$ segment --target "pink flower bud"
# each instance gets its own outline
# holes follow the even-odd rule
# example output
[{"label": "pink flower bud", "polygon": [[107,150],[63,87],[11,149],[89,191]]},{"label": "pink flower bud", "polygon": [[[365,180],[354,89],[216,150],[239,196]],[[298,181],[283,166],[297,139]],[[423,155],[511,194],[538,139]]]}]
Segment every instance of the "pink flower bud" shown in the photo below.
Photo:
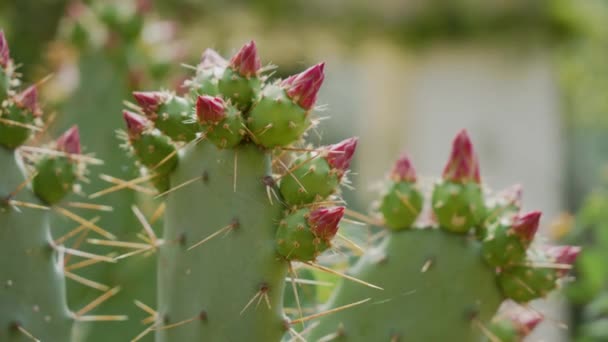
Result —
[{"label": "pink flower bud", "polygon": [[334,237],[338,230],[338,225],[343,216],[345,208],[341,206],[337,207],[333,207],[327,208],[323,207],[312,210],[308,218],[308,222],[314,234],[321,239],[328,240]]},{"label": "pink flower bud", "polygon": [[478,159],[466,130],[462,130],[455,138],[453,142],[451,154],[449,160],[444,169],[443,174],[443,178],[446,180],[461,183],[472,182],[481,183],[480,176]]},{"label": "pink flower bud", "polygon": [[344,174],[348,169],[352,160],[357,145],[358,139],[357,137],[353,137],[344,140],[336,144],[331,145],[327,147],[327,155],[324,157],[332,168],[338,171],[340,176]]},{"label": "pink flower bud", "polygon": [[257,52],[257,49],[254,41],[253,40],[246,44],[234,55],[230,61],[230,66],[238,73],[242,76],[247,77],[256,75],[258,71],[261,67],[261,62]]},{"label": "pink flower bud", "polygon": [[223,58],[218,52],[208,47],[201,55],[201,59],[199,65],[202,69],[206,69],[216,67],[225,67],[228,65],[228,61]]},{"label": "pink flower bud", "polygon": [[395,182],[399,182],[403,181],[412,183],[416,182],[416,173],[414,168],[410,160],[407,155],[403,154],[395,163],[390,176]]},{"label": "pink flower bud", "polygon": [[527,242],[532,241],[539,227],[540,219],[542,213],[539,211],[535,211],[524,214],[518,214],[514,216],[512,224],[512,228],[513,232]]},{"label": "pink flower bud", "polygon": [[325,63],[319,63],[298,74],[289,77],[281,82],[281,86],[286,90],[288,97],[299,104],[303,109],[308,110],[312,108],[316,101],[318,92],[324,80],[324,69]]},{"label": "pink flower bud", "polygon": [[4,32],[0,29],[0,67],[5,68],[7,67],[10,59],[10,55],[8,43],[5,36]]},{"label": "pink flower bud", "polygon": [[132,94],[136,101],[142,109],[146,114],[151,114],[155,113],[159,106],[165,102],[167,97],[166,93],[155,91],[148,91],[146,92],[133,92]]},{"label": "pink flower bud", "polygon": [[225,104],[222,98],[205,95],[198,97],[196,105],[196,114],[199,119],[200,123],[216,123],[222,120],[226,116],[225,111]]},{"label": "pink flower bud", "polygon": [[[581,251],[581,248],[577,246],[567,246],[550,246],[545,248],[545,252],[558,264],[565,265],[573,265]],[[558,269],[557,272],[559,276],[563,276],[568,273],[568,269]]]},{"label": "pink flower bud", "polygon": [[136,137],[140,135],[146,128],[148,124],[148,120],[145,118],[137,114],[130,111],[124,110],[123,113],[123,117],[126,123],[128,135],[131,137]]},{"label": "pink flower bud", "polygon": [[35,116],[41,116],[42,112],[38,104],[38,94],[36,86],[32,85],[20,93],[16,95],[15,100],[18,106],[29,111]]},{"label": "pink flower bud", "polygon": [[79,131],[78,127],[75,124],[56,140],[56,146],[58,150],[71,154],[81,154],[81,149]]},{"label": "pink flower bud", "polygon": [[515,310],[515,312],[509,314],[509,318],[515,326],[519,333],[520,337],[524,337],[530,334],[536,327],[539,324],[543,321],[544,317],[540,313],[530,310]]}]

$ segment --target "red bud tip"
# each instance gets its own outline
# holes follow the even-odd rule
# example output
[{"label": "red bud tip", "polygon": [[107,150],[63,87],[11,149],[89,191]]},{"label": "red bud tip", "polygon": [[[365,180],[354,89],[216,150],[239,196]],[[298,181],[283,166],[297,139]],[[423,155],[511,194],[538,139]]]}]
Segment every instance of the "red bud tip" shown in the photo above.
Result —
[{"label": "red bud tip", "polygon": [[399,182],[403,181],[412,183],[416,182],[416,173],[414,168],[408,156],[404,154],[397,160],[391,172],[391,177],[394,181]]},{"label": "red bud tip", "polygon": [[577,246],[551,246],[546,249],[547,253],[550,257],[554,258],[556,263],[567,265],[572,265],[575,261],[581,251],[581,248]]},{"label": "red bud tip", "polygon": [[444,169],[443,173],[443,177],[445,180],[462,183],[474,181],[472,182],[481,183],[480,176],[478,159],[466,130],[462,130],[455,138],[453,142],[451,154],[449,160]]},{"label": "red bud tip", "polygon": [[539,227],[540,219],[542,213],[539,211],[534,211],[524,214],[519,214],[515,215],[513,219],[512,228],[515,234],[519,236],[526,241],[532,241]]},{"label": "red bud tip", "polygon": [[324,69],[325,63],[319,63],[298,74],[289,77],[281,82],[281,86],[285,88],[288,96],[300,105],[303,109],[308,110],[312,108],[316,101],[318,92],[324,80]]},{"label": "red bud tip", "polygon": [[210,48],[208,48],[202,53],[199,67],[206,69],[216,67],[225,67],[228,65],[228,61],[223,58],[218,52]]},{"label": "red bud tip", "polygon": [[35,116],[41,116],[42,112],[38,104],[38,94],[36,86],[32,85],[20,93],[16,95],[15,101],[20,108],[26,109],[31,112]]},{"label": "red bud tip", "polygon": [[242,76],[247,77],[256,75],[258,70],[261,68],[261,62],[257,52],[257,49],[254,41],[253,40],[246,44],[234,55],[230,61],[230,66],[237,72]]},{"label": "red bud tip", "polygon": [[0,29],[0,67],[5,68],[7,67],[10,59],[10,55],[8,43],[5,36],[4,32]]},{"label": "red bud tip", "polygon": [[78,127],[74,125],[56,140],[56,145],[58,150],[71,154],[81,154],[81,149],[79,131]]},{"label": "red bud tip", "polygon": [[153,7],[153,1],[149,0],[137,0],[136,3],[136,13],[140,15],[143,15],[152,11]]},{"label": "red bud tip", "polygon": [[342,174],[349,168],[357,145],[358,139],[357,137],[353,137],[342,141],[336,144],[328,146],[327,149],[328,152],[325,158],[331,167],[337,170]]},{"label": "red bud tip", "polygon": [[544,317],[540,313],[530,310],[515,310],[517,311],[509,315],[509,318],[513,323],[518,331],[520,336],[524,337],[528,335],[543,321]]},{"label": "red bud tip", "polygon": [[123,117],[125,121],[127,126],[127,130],[130,137],[134,137],[138,136],[145,130],[148,123],[147,119],[137,114],[130,111],[124,110],[123,113]]},{"label": "red bud tip", "polygon": [[199,119],[200,123],[216,123],[222,120],[226,116],[225,111],[225,103],[220,97],[216,97],[205,95],[198,97],[196,105],[196,114]]},{"label": "red bud tip", "polygon": [[165,102],[167,96],[165,93],[156,91],[150,91],[146,92],[133,92],[132,94],[136,101],[142,109],[146,114],[151,114],[155,113],[158,108],[161,104]]},{"label": "red bud tip", "polygon": [[323,207],[313,210],[308,218],[308,222],[314,234],[321,239],[329,240],[335,236],[338,230],[338,225],[343,216],[345,208],[341,206],[328,208]]}]

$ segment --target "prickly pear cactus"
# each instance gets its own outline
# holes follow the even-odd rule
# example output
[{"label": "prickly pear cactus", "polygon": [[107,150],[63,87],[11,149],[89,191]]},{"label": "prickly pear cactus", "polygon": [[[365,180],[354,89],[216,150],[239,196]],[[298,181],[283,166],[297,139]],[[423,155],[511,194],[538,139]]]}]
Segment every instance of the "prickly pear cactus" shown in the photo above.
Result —
[{"label": "prickly pear cactus", "polygon": [[[378,224],[386,236],[379,244],[363,255],[350,271],[351,275],[384,288],[379,292],[344,282],[329,303],[330,307],[339,307],[367,299],[364,304],[326,316],[312,333],[312,340],[354,341],[478,341],[484,336],[498,342],[489,327],[491,319],[505,298],[521,303],[544,296],[556,287],[558,278],[562,277],[574,260],[579,248],[569,246],[544,248],[530,246],[539,224],[540,212],[519,214],[519,195],[510,193],[491,203],[485,199],[476,155],[466,132],[462,131],[455,139],[451,155],[443,173],[443,178],[433,185],[432,194],[426,195],[417,181],[413,166],[407,157],[400,158],[393,169],[380,202]],[[519,335],[509,326],[503,330],[515,337],[504,341],[519,341]],[[432,213],[422,215],[425,198],[429,198]]]},{"label": "prickly pear cactus", "polygon": [[18,91],[19,82],[4,34],[0,31],[0,163],[3,172],[0,181],[0,271],[0,341],[28,341],[40,339],[47,341],[69,341],[74,321],[83,318],[84,311],[74,314],[67,309],[63,264],[63,255],[69,252],[52,240],[49,222],[50,210],[62,200],[72,188],[77,179],[83,175],[78,130],[73,127],[44,149],[25,145],[33,134],[42,130],[41,110],[38,105],[36,85]]},{"label": "prickly pear cactus", "polygon": [[157,341],[279,341],[290,328],[289,320],[283,311],[283,291],[288,273],[297,278],[295,272],[288,272],[292,261],[314,262],[318,255],[331,247],[345,208],[333,205],[339,198],[339,185],[345,178],[357,141],[353,138],[334,145],[313,149],[302,144],[303,135],[314,125],[313,108],[324,77],[324,64],[316,65],[283,81],[269,82],[264,74],[254,41],[243,46],[228,62],[213,50],[205,50],[194,77],[186,82],[190,92],[185,98],[169,92],[145,91],[132,94],[141,109],[140,114],[129,111],[123,113],[127,128],[126,141],[166,203],[164,234],[151,248],[158,249],[158,306],[154,322],[140,336],[155,330]]}]

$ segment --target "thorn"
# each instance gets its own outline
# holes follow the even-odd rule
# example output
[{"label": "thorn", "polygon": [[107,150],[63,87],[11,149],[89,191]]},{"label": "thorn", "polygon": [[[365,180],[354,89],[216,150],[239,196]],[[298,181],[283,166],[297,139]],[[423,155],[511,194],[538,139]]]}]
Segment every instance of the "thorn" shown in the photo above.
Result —
[{"label": "thorn", "polygon": [[114,263],[116,262],[113,258],[82,251],[70,248],[67,248],[63,246],[57,246],[56,248],[61,252],[63,253],[72,255],[88,259],[92,259],[101,261],[105,262]]},{"label": "thorn", "polygon": [[429,270],[432,265],[434,261],[432,258],[426,260],[421,269],[421,273],[425,273]]},{"label": "thorn", "polygon": [[289,324],[292,324],[291,325],[307,321],[328,315],[341,311],[351,308],[355,306],[363,304],[372,299],[368,298],[363,300],[342,306],[322,312],[308,316],[295,320],[290,321]]},{"label": "thorn", "polygon": [[89,312],[98,306],[111,297],[117,294],[120,290],[120,286],[116,286],[90,302],[90,303],[85,306],[77,312],[75,314],[77,318],[82,316]]},{"label": "thorn", "polygon": [[202,240],[193,245],[187,249],[189,251],[203,244],[208,241],[224,232],[228,232],[234,228],[235,228],[239,225],[237,224],[233,222],[233,223],[223,227],[217,231],[208,236]]},{"label": "thorn", "polygon": [[[88,228],[87,225],[81,224],[80,225],[64,235],[60,237],[54,241],[54,244],[59,245],[63,244],[66,240],[76,235],[82,231]],[[100,220],[100,219],[99,215],[86,222],[93,224],[94,224]]]},{"label": "thorn", "polygon": [[31,146],[21,146],[20,149],[26,152],[30,152],[53,156],[59,156],[69,158],[93,165],[102,165],[104,164],[103,160],[80,154],[75,154],[44,148],[35,147]]},{"label": "thorn", "polygon": [[359,213],[353,210],[346,208],[345,208],[344,212],[345,214],[370,225],[379,226],[383,226],[383,223],[376,219],[364,214]]},{"label": "thorn", "polygon": [[198,176],[194,178],[184,182],[166,191],[155,196],[154,199],[156,199],[164,196],[179,189],[195,182],[202,179],[202,176]]},{"label": "thorn", "polygon": [[348,275],[320,265],[312,262],[307,261],[302,263],[309,266],[331,274],[336,275],[343,278],[366,286],[372,288],[380,290],[384,290],[384,289],[380,287],[364,281],[354,277]]},{"label": "thorn", "polygon": [[12,199],[8,201],[9,206],[10,205],[20,207],[25,207],[35,209],[48,210],[52,209],[50,207],[36,204],[34,203],[26,202]]},{"label": "thorn", "polygon": [[[85,260],[69,265],[64,266],[64,271],[72,271],[86,267],[99,263],[104,261],[102,261],[97,259],[85,259]],[[116,253],[112,252],[107,255],[109,257],[114,257]]]},{"label": "thorn", "polygon": [[117,237],[92,222],[87,220],[64,208],[60,207],[55,207],[54,210],[58,213],[84,226],[93,231],[94,231],[100,235],[105,237],[111,240],[115,240]]},{"label": "thorn", "polygon": [[136,342],[143,338],[144,337],[149,333],[154,330],[155,330],[155,325],[157,324],[152,324],[143,331],[133,339],[132,338],[131,342]]},{"label": "thorn", "polygon": [[113,207],[108,205],[102,205],[90,203],[78,202],[69,202],[65,205],[76,208],[89,209],[93,210],[110,212],[113,211]]},{"label": "thorn", "polygon": [[116,261],[139,254],[152,250],[154,250],[155,246],[149,246],[146,248],[142,249],[131,252],[124,254],[118,256],[113,259]]},{"label": "thorn", "polygon": [[185,324],[190,323],[197,320],[201,320],[201,316],[202,315],[198,314],[197,315],[193,317],[182,321],[167,325],[163,326],[160,326],[153,329],[151,330],[165,330],[174,328]]},{"label": "thorn", "polygon": [[[278,161],[282,167],[283,167],[287,174],[289,174],[295,181],[300,187],[300,188],[304,190],[304,192],[308,193],[308,192],[301,182],[283,162],[284,161],[279,160]],[[302,165],[301,163],[300,165]]]},{"label": "thorn", "polygon": [[160,219],[164,213],[166,208],[166,206],[165,202],[162,202],[154,212],[152,215],[152,216],[149,223],[152,224],[153,224],[159,220],[157,219]]},{"label": "thorn", "polygon": [[16,323],[14,326],[17,330],[27,337],[34,341],[38,342],[42,341],[32,335],[29,331],[24,328],[22,324]]},{"label": "thorn", "polygon": [[136,205],[132,205],[132,210],[133,212],[144,229],[150,240],[150,244],[155,247],[157,246],[157,237],[149,222],[148,222],[143,214]]},{"label": "thorn", "polygon": [[138,300],[134,300],[135,305],[147,313],[153,316],[158,316],[158,312],[149,306]]},{"label": "thorn", "polygon": [[297,274],[294,270],[292,265],[291,262],[287,261],[288,266],[288,270],[291,277],[291,282],[293,293],[295,298],[300,319],[303,318],[303,313],[296,285],[295,279],[298,279]]},{"label": "thorn", "polygon": [[39,132],[43,129],[39,127],[34,125],[22,123],[20,122],[8,119],[0,118],[0,123],[3,123],[10,126],[15,126],[28,129],[34,131]]},{"label": "thorn", "polygon": [[473,318],[472,320],[473,324],[479,328],[482,332],[490,341],[491,342],[504,342],[494,334],[480,322],[477,318]]},{"label": "thorn", "polygon": [[11,199],[13,198],[31,182],[38,173],[37,171],[31,173],[28,178],[18,185],[11,193],[6,196],[6,198]]},{"label": "thorn", "polygon": [[128,320],[128,316],[124,315],[98,315],[96,316],[81,316],[76,318],[77,321],[82,322],[90,322],[109,321],[124,321]]},{"label": "thorn", "polygon": [[353,241],[348,238],[339,232],[335,235],[342,240],[355,252],[357,256],[360,256],[364,254],[366,252],[360,246]]},{"label": "thorn", "polygon": [[64,271],[64,275],[68,278],[88,287],[102,291],[107,291],[111,288],[109,286],[90,280],[67,271]]},{"label": "thorn", "polygon": [[108,175],[101,174],[99,175],[100,179],[117,185],[111,187],[100,191],[93,194],[89,195],[89,199],[93,199],[109,193],[111,193],[122,189],[129,188],[136,191],[144,193],[153,194],[157,193],[154,191],[146,188],[138,187],[135,185],[143,182],[148,181],[161,175],[155,174],[147,175],[140,177],[127,181],[122,180]]},{"label": "thorn", "polygon": [[149,247],[149,245],[147,244],[123,241],[107,240],[91,239],[86,240],[89,244],[105,246],[119,247],[122,248],[140,249]]},{"label": "thorn", "polygon": [[267,293],[269,289],[267,285],[267,284],[264,283],[260,285],[260,288],[255,294],[249,301],[241,311],[240,314],[241,316],[253,302],[257,299],[259,299],[258,303],[259,305],[259,300],[264,296],[266,296],[267,304],[270,310],[270,305],[269,301],[267,297]]},{"label": "thorn", "polygon": [[334,286],[335,284],[328,282],[305,279],[297,278],[287,277],[286,276],[285,281],[292,282],[303,285],[324,286],[331,287],[329,286]]}]

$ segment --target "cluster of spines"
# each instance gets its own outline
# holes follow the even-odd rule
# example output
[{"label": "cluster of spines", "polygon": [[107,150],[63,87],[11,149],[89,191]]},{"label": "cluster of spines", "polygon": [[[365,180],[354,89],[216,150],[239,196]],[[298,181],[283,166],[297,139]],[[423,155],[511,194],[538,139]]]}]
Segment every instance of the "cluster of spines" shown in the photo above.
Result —
[{"label": "cluster of spines", "polygon": [[[521,203],[521,186],[515,186],[500,194],[498,199],[491,203],[484,198],[480,175],[478,159],[467,133],[463,130],[455,137],[449,160],[445,166],[442,179],[434,184],[431,197],[432,219],[436,225],[447,232],[465,235],[473,234],[481,243],[481,256],[488,265],[495,269],[498,283],[505,297],[521,303],[545,296],[557,286],[557,280],[565,275],[575,259],[580,249],[573,246],[533,246],[532,242],[539,227],[541,213],[537,211],[526,213],[520,213]],[[407,156],[403,156],[396,163],[391,173],[388,188],[381,201],[380,210],[386,226],[394,230],[399,230],[412,228],[422,210],[424,197],[417,184],[415,170]]]}]

